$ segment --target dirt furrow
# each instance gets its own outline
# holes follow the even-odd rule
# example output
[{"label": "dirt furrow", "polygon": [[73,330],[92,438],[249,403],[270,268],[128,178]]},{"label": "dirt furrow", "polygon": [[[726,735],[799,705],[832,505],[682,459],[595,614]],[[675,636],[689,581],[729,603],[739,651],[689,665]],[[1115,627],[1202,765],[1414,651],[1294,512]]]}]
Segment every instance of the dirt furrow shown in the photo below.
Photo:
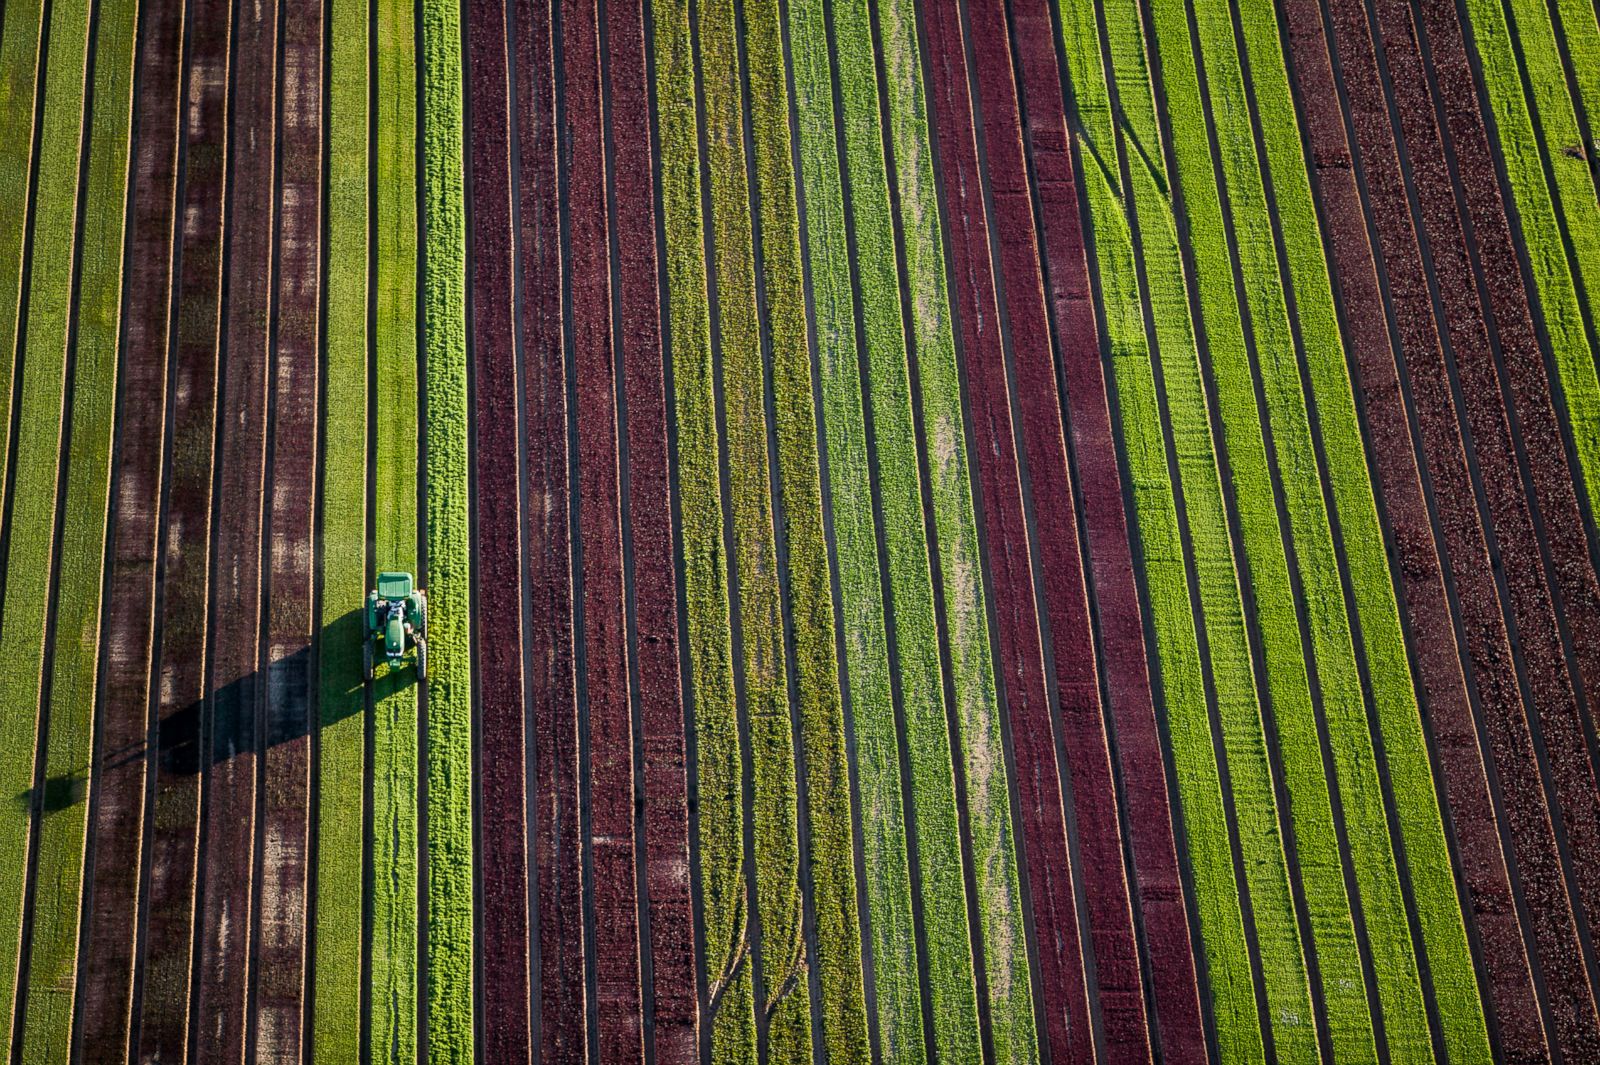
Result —
[{"label": "dirt furrow", "polygon": [[279,176],[277,258],[277,329],[272,363],[267,628],[266,638],[263,797],[255,940],[259,966],[254,976],[256,1061],[292,1065],[301,1061],[306,980],[307,908],[313,667],[316,449],[306,445],[318,437],[322,203],[323,4],[318,0],[283,8],[282,83],[279,100],[281,167]]},{"label": "dirt furrow", "polygon": [[[1427,706],[1481,948],[1480,960],[1500,1022],[1501,1049],[1519,1060],[1539,1060],[1548,1054],[1481,750],[1451,609],[1415,448],[1424,446],[1430,480],[1445,501],[1440,539],[1478,610],[1467,650],[1504,664],[1508,653],[1445,369],[1419,246],[1414,233],[1362,4],[1336,0],[1334,20],[1342,66],[1336,77],[1317,0],[1298,0],[1287,7],[1295,70],[1346,312],[1345,318],[1366,404],[1368,441],[1384,487],[1383,504],[1394,536],[1417,668]],[[1341,103],[1346,91],[1387,284],[1380,280]],[[1500,679],[1478,677],[1478,692],[1515,700],[1514,686]],[[1421,437],[1414,441],[1407,408],[1408,395],[1414,397]],[[1407,390],[1399,376],[1402,366],[1411,370]]]},{"label": "dirt furrow", "polygon": [[[1070,473],[1050,328],[1062,358],[1099,352],[1081,238],[1046,266],[1038,247],[1032,178],[1024,154],[1023,116],[1014,77],[1005,9],[1000,0],[975,0],[969,6],[982,120],[981,150],[999,237],[999,264],[1010,331],[1012,377],[1022,435],[1059,700],[1060,742],[1065,747],[1076,815],[1096,978],[1091,999],[1097,999],[1106,1032],[1106,1052],[1121,1060],[1146,1060],[1151,1052],[1120,818],[1099,684],[1099,657],[1091,622],[1077,517],[1077,488]],[[1071,218],[1076,221],[1075,180],[1070,171],[1054,174]],[[1017,38],[1049,45],[1051,26],[1034,23],[1032,34],[1017,26]],[[1109,448],[1082,456],[1085,463],[1110,462],[1115,486],[1115,453]],[[1058,317],[1047,317],[1045,282]],[[1038,130],[1029,114],[1029,142]]]},{"label": "dirt furrow", "polygon": [[[1030,557],[1030,527],[1020,483],[1020,462],[1032,454],[1017,455],[1018,417],[1039,431],[1028,410],[1012,411],[989,229],[962,30],[957,5],[938,3],[922,8],[931,74],[930,85],[942,171],[965,374],[974,429],[998,632],[996,673],[1004,678],[1015,762],[1015,782],[1038,947],[1038,977],[1045,997],[1039,1008],[1052,1060],[1062,1063],[1091,1061],[1095,1053],[1081,939],[1073,895],[1073,870],[1064,820],[1064,793],[1057,763]],[[1032,240],[1032,234],[1007,225],[1000,235],[1001,244]],[[1042,576],[1048,594],[1051,582],[1063,578],[1059,570]],[[1081,701],[1086,693],[1069,689],[1063,698]],[[992,29],[974,30],[977,36],[992,36]],[[1010,190],[1014,196],[1018,175],[1012,174]]]},{"label": "dirt furrow", "polygon": [[185,1060],[187,1050],[200,806],[200,775],[211,753],[203,748],[202,713],[207,709],[204,668],[210,577],[211,513],[221,295],[223,198],[226,186],[230,5],[222,0],[198,0],[190,5],[189,51],[182,151],[184,166],[176,313],[169,386],[173,404],[169,429],[167,498],[158,575],[161,608],[156,775],[146,903],[138,1058],[143,1061]]},{"label": "dirt furrow", "polygon": [[540,970],[533,975],[540,999],[542,1060],[558,1065],[585,1059],[587,1028],[579,834],[577,721],[574,663],[567,394],[563,342],[552,25],[549,5],[517,0],[514,30],[520,167],[519,172],[522,366],[529,495],[527,530],[532,628],[525,638],[533,672],[527,689],[532,708],[535,780],[527,790],[533,809],[528,833],[535,843],[538,886]]},{"label": "dirt furrow", "polygon": [[[1522,654],[1526,696],[1536,710],[1535,743],[1541,733],[1549,780],[1557,797],[1572,866],[1566,871],[1583,909],[1593,919],[1600,904],[1600,808],[1579,705],[1563,655],[1561,620],[1577,635],[1585,624],[1586,606],[1566,593],[1593,580],[1581,543],[1571,479],[1563,460],[1535,328],[1517,259],[1455,6],[1430,0],[1420,5],[1423,52],[1412,46],[1415,5],[1383,0],[1377,5],[1423,216],[1430,219],[1429,236],[1458,376],[1488,508],[1494,522],[1510,607]],[[1580,987],[1584,978],[1569,948],[1542,961],[1547,981],[1559,979]],[[1536,806],[1513,802],[1510,812],[1521,833],[1537,833]],[[1559,921],[1559,894],[1550,882],[1546,920]],[[1537,851],[1524,858],[1520,842],[1517,857],[1537,876]],[[1522,722],[1511,720],[1506,745],[1521,734]],[[1442,114],[1446,136],[1442,139],[1433,108]],[[1565,497],[1568,512],[1547,505]],[[1552,562],[1559,584],[1547,583]],[[1531,468],[1531,480],[1518,469],[1524,462]]]},{"label": "dirt furrow", "polygon": [[482,744],[480,755],[481,830],[484,849],[481,927],[485,1053],[492,1061],[528,1057],[531,1045],[527,830],[524,804],[526,764],[523,694],[522,558],[520,519],[521,438],[517,370],[512,243],[508,13],[505,0],[473,0],[467,21],[469,60],[471,251],[469,280],[475,391],[476,593],[479,616],[476,634]]},{"label": "dirt furrow", "polygon": [[688,1065],[697,1059],[696,968],[688,859],[688,818],[684,712],[680,684],[674,562],[653,165],[650,78],[646,60],[645,11],[637,0],[615,0],[604,5],[607,54],[602,56],[611,106],[606,112],[615,151],[610,175],[620,310],[626,429],[626,487],[629,505],[623,521],[632,548],[632,627],[639,730],[634,746],[643,753],[645,884],[649,938],[646,948],[652,979],[654,1053],[657,1065]]},{"label": "dirt furrow", "polygon": [[562,21],[565,97],[564,160],[568,176],[569,270],[580,477],[578,493],[582,539],[587,716],[589,837],[584,841],[591,867],[599,1054],[604,1061],[639,1061],[644,1053],[638,902],[635,882],[633,745],[625,622],[617,414],[603,118],[606,105],[600,79],[599,12],[594,0],[563,0]]},{"label": "dirt furrow", "polygon": [[1181,886],[1168,785],[1146,661],[1146,649],[1104,374],[1088,276],[1073,161],[1054,47],[1055,28],[1044,0],[1022,0],[1012,6],[1013,33],[1026,110],[1027,141],[1036,191],[1048,297],[1057,335],[1079,495],[1103,650],[1102,665],[1111,705],[1133,861],[1163,1059],[1171,1062],[1204,1060],[1205,1050],[1195,961]]},{"label": "dirt furrow", "polygon": [[166,429],[168,332],[173,271],[184,4],[179,0],[155,0],[144,5],[138,61],[140,92],[135,105],[140,136],[132,166],[124,352],[119,375],[119,420],[114,443],[119,462],[115,494],[105,639],[104,692],[99,710],[97,752],[99,766],[88,891],[92,903],[85,919],[81,954],[86,969],[79,1011],[83,1019],[83,1060],[88,1063],[125,1061],[131,1050],[134,967],[140,896],[140,859],[146,831],[145,785],[148,771],[149,714],[153,690],[152,650],[156,635],[156,557],[160,534],[163,441]]},{"label": "dirt furrow", "polygon": [[268,383],[270,361],[276,125],[277,5],[268,1],[236,6],[230,168],[231,184],[226,226],[225,329],[218,443],[221,470],[216,498],[208,718],[204,726],[204,846],[199,917],[200,946],[194,1004],[197,1013],[195,1061],[242,1064],[245,1059],[255,857],[257,778],[265,688],[261,667],[262,582]]}]

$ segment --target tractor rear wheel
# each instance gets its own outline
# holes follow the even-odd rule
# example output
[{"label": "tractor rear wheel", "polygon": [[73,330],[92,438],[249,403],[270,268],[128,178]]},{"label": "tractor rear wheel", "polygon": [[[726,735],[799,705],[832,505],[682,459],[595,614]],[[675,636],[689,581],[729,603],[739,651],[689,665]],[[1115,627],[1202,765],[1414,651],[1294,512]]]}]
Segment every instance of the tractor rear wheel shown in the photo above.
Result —
[{"label": "tractor rear wheel", "polygon": [[427,676],[427,644],[425,640],[417,640],[417,677],[419,681],[425,681]]}]

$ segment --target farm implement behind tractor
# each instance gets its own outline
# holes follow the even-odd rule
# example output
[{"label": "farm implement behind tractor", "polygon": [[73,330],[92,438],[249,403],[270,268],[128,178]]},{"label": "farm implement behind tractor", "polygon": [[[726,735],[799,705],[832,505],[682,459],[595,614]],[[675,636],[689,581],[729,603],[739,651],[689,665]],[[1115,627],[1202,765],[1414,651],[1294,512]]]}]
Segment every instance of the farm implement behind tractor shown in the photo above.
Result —
[{"label": "farm implement behind tractor", "polygon": [[402,572],[385,572],[379,575],[376,589],[370,592],[366,603],[365,618],[367,636],[364,642],[363,660],[364,676],[369,681],[373,679],[375,668],[374,642],[382,643],[384,656],[392,669],[398,669],[411,647],[416,650],[417,680],[426,680],[427,658],[427,604],[425,591],[413,588],[413,575]]}]

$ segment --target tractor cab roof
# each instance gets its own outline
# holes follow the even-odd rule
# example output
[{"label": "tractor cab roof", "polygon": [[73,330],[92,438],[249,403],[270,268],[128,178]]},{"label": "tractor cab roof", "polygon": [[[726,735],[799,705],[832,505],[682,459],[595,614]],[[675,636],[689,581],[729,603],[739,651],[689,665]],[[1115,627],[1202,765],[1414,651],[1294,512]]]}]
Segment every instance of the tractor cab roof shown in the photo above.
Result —
[{"label": "tractor cab roof", "polygon": [[411,595],[413,590],[413,578],[410,573],[402,572],[384,572],[379,575],[377,586],[377,592],[380,597],[386,599],[403,599]]}]

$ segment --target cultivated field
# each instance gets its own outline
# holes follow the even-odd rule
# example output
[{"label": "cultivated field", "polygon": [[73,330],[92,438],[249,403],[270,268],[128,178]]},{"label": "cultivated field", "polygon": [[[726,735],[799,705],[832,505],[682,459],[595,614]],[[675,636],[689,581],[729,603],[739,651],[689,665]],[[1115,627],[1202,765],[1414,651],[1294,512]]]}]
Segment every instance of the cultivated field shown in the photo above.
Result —
[{"label": "cultivated field", "polygon": [[[1595,1062],[1600,1050],[1600,62],[1600,10],[1589,0],[8,0],[0,8],[0,1010],[0,1056],[16,1065],[535,1062],[551,1065],[988,1065]],[[381,571],[413,573],[427,616],[388,658],[366,605]]]}]

